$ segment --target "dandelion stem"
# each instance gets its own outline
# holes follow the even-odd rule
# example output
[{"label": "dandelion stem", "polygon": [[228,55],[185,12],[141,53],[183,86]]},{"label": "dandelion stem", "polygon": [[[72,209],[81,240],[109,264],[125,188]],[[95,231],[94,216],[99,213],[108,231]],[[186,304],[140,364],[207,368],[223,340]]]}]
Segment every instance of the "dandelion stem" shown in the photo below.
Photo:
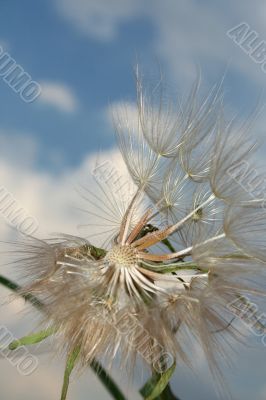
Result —
[{"label": "dandelion stem", "polygon": [[[19,292],[21,289],[21,287],[13,281],[1,275],[0,276],[0,284],[11,290],[15,292]],[[25,294],[19,293],[19,295],[25,299],[25,300],[30,302],[34,307],[40,310],[44,309],[43,308],[43,304],[34,296],[30,294]]]},{"label": "dandelion stem", "polygon": [[126,398],[116,384],[99,363],[95,360],[90,364],[90,365],[92,369],[96,374],[105,387],[115,400],[126,400]]}]

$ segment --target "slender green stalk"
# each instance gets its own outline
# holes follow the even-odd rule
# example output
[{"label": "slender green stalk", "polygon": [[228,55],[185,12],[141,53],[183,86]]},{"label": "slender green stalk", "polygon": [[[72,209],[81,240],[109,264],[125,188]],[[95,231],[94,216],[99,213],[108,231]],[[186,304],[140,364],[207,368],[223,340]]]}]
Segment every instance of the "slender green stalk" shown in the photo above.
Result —
[{"label": "slender green stalk", "polygon": [[24,294],[20,293],[19,292],[21,289],[21,287],[13,281],[1,275],[0,276],[0,284],[11,290],[15,292],[18,292],[19,294],[22,297],[27,301],[31,303],[34,307],[40,310],[44,309],[43,308],[43,304],[34,296],[30,294]]},{"label": "slender green stalk", "polygon": [[70,354],[69,355],[67,359],[66,366],[65,370],[64,375],[63,385],[61,395],[61,400],[66,400],[66,398],[68,390],[70,380],[70,376],[75,366],[78,359],[79,353],[80,353],[80,349],[79,348],[75,350]]},{"label": "slender green stalk", "polygon": [[152,265],[146,262],[142,261],[142,264],[145,265],[145,268],[154,271],[164,274],[165,273],[175,272],[179,270],[189,269],[204,272],[208,272],[207,270],[205,271],[201,268],[199,268],[197,264],[194,263],[189,261],[187,262],[181,262],[170,264],[159,264],[154,267],[154,265]]},{"label": "slender green stalk", "polygon": [[171,367],[162,374],[157,374],[159,373],[154,372],[151,377],[146,383],[140,390],[140,394],[142,395],[145,400],[179,400],[173,393],[170,386],[169,382],[174,372],[176,367],[175,362]]},{"label": "slender green stalk", "polygon": [[116,384],[99,363],[95,360],[90,365],[93,370],[96,374],[105,387],[115,400],[126,400],[126,398]]}]

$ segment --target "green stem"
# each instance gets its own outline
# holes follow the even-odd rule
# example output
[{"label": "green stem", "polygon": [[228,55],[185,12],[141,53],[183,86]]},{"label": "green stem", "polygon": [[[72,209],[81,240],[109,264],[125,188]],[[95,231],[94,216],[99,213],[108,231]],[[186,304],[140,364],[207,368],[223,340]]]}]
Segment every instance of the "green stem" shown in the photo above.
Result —
[{"label": "green stem", "polygon": [[179,270],[189,269],[204,272],[208,272],[208,270],[204,270],[194,263],[189,261],[185,262],[181,262],[170,264],[160,264],[156,265],[156,269],[151,265],[148,263],[142,261],[143,266],[144,265],[146,269],[158,272],[163,274],[168,273],[175,272]]},{"label": "green stem", "polygon": [[175,248],[174,248],[169,240],[170,239],[166,239],[162,240],[162,242],[170,251],[174,253],[176,252]]},{"label": "green stem", "polygon": [[118,386],[116,384],[99,363],[95,360],[90,364],[91,367],[105,387],[115,400],[126,400],[126,398],[120,390]]},{"label": "green stem", "polygon": [[[4,277],[5,276],[0,275],[0,284],[1,284],[7,288],[15,292],[19,292],[22,288],[17,284],[13,281],[9,279]],[[19,293],[19,295],[29,302],[36,308],[40,310],[43,310],[43,304],[34,296],[30,294],[25,294]]]}]

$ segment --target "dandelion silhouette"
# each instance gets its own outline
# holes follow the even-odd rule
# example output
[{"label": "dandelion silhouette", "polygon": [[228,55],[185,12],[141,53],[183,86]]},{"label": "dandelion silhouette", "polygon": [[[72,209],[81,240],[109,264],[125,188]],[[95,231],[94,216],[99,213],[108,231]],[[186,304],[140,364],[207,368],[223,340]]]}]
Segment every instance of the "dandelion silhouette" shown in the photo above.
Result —
[{"label": "dandelion silhouette", "polygon": [[[252,126],[252,118],[242,124],[226,120],[222,107],[223,99],[221,85],[215,85],[205,98],[199,96],[199,78],[195,83],[186,101],[180,104],[166,97],[162,82],[147,89],[137,71],[137,86],[136,117],[133,121],[126,105],[116,109],[113,116],[119,147],[134,187],[133,193],[117,182],[114,186],[110,179],[98,181],[99,195],[84,188],[84,198],[91,204],[87,216],[94,215],[100,236],[105,237],[103,248],[95,247],[93,241],[94,233],[92,229],[91,240],[63,234],[53,240],[42,240],[27,236],[11,243],[10,259],[21,273],[22,288],[10,287],[43,310],[43,329],[39,336],[29,336],[9,346],[13,349],[24,343],[35,343],[60,332],[60,350],[68,355],[61,400],[66,398],[70,374],[74,368],[83,368],[91,364],[115,399],[125,398],[98,361],[111,368],[115,360],[120,360],[122,366],[134,367],[136,359],[140,357],[151,370],[152,377],[140,391],[145,399],[176,399],[168,384],[177,363],[194,367],[194,354],[187,343],[194,338],[204,353],[214,379],[215,387],[222,399],[230,395],[222,371],[223,361],[229,361],[233,341],[244,340],[236,320],[239,313],[229,305],[242,298],[248,293],[259,298],[265,296],[264,275],[266,256],[264,236],[266,221],[263,198],[255,199],[231,172],[244,160],[252,165],[256,147],[249,134]],[[98,213],[91,211],[98,206]]]}]

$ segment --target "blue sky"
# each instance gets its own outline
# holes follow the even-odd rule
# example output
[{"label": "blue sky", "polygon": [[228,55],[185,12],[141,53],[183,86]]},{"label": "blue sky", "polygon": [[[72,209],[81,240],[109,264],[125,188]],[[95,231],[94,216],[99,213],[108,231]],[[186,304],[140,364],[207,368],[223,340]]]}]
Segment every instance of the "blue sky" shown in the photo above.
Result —
[{"label": "blue sky", "polygon": [[[105,112],[110,103],[123,99],[131,99],[134,95],[133,67],[137,58],[147,70],[156,68],[156,63],[162,64],[170,84],[180,91],[185,91],[195,76],[195,64],[200,65],[204,79],[209,85],[221,77],[226,68],[228,69],[225,87],[232,106],[238,108],[253,105],[259,96],[264,75],[256,65],[225,35],[229,28],[242,21],[243,3],[240,9],[225,2],[223,6],[217,1],[174,2],[166,1],[164,7],[161,2],[150,2],[110,1],[110,3],[101,1],[97,7],[93,6],[94,1],[68,1],[28,0],[22,3],[18,0],[0,2],[1,39],[11,56],[38,82],[47,82],[64,86],[75,99],[76,105],[75,110],[62,110],[58,107],[38,101],[30,105],[26,104],[2,81],[0,95],[1,106],[0,113],[1,129],[8,131],[9,135],[20,134],[28,135],[34,138],[42,148],[42,152],[38,155],[37,166],[54,171],[68,166],[78,165],[88,152],[109,147],[113,144],[112,127],[107,120]],[[245,65],[242,69],[237,63],[242,56]]]},{"label": "blue sky", "polygon": [[[107,123],[104,112],[109,103],[116,100],[131,97],[134,93],[133,66],[135,62],[135,54],[141,56],[150,45],[154,35],[152,24],[147,17],[141,15],[129,19],[128,23],[121,21],[112,39],[85,35],[80,32],[60,15],[53,1],[26,1],[22,7],[19,1],[1,2],[1,34],[9,52],[24,69],[37,81],[49,81],[67,86],[78,103],[76,109],[72,112],[60,111],[56,108],[41,105],[37,102],[28,106],[2,83],[0,97],[2,105],[0,112],[1,125],[5,130],[17,132],[25,132],[35,137],[41,145],[44,152],[49,154],[51,150],[58,152],[63,156],[64,160],[62,167],[79,163],[84,155],[93,150],[110,146],[113,142],[112,129]],[[48,157],[40,156],[39,164],[46,168],[53,168]]]},{"label": "blue sky", "polygon": [[[225,33],[243,21],[257,34],[260,41],[266,40],[266,3],[262,0],[224,0],[23,0],[0,0],[0,44],[31,77],[42,86],[42,94],[32,103],[26,103],[0,78],[0,186],[5,186],[26,209],[38,219],[40,237],[44,232],[61,231],[76,234],[76,215],[71,208],[75,200],[74,185],[90,173],[99,150],[103,153],[103,157],[113,159],[117,168],[122,168],[116,150],[109,108],[122,101],[131,101],[135,95],[133,68],[138,59],[148,77],[156,72],[157,65],[161,66],[171,89],[185,95],[196,76],[197,65],[201,67],[203,86],[209,88],[226,73],[224,86],[226,108],[243,118],[255,107],[259,98],[265,104],[266,75],[257,63]],[[37,392],[39,400],[55,398],[60,389],[62,369],[50,368],[48,363],[26,382],[2,359],[0,363],[0,382],[2,393],[11,400],[20,399],[35,400]],[[234,400],[247,400],[251,397],[257,400],[266,400],[266,389],[264,372],[266,351],[262,343],[257,343],[255,350],[242,349],[231,383]],[[202,372],[199,378],[180,370],[174,384],[175,389],[182,395],[181,400],[216,400],[213,390],[208,383],[206,366],[201,359],[199,365]],[[108,396],[90,375],[71,391],[69,399],[88,399],[88,386],[95,388],[94,398],[105,400]],[[14,329],[14,334],[25,334],[25,324],[12,322],[21,308],[20,304],[6,309],[3,314],[7,325]],[[261,112],[254,134],[265,140],[265,113]],[[4,239],[7,235],[6,222],[2,218],[0,232]],[[2,377],[6,375],[17,384],[16,390]],[[264,158],[265,146],[261,148],[260,157]],[[89,183],[93,188],[93,181],[89,178]],[[38,384],[42,389],[38,394]]]}]

